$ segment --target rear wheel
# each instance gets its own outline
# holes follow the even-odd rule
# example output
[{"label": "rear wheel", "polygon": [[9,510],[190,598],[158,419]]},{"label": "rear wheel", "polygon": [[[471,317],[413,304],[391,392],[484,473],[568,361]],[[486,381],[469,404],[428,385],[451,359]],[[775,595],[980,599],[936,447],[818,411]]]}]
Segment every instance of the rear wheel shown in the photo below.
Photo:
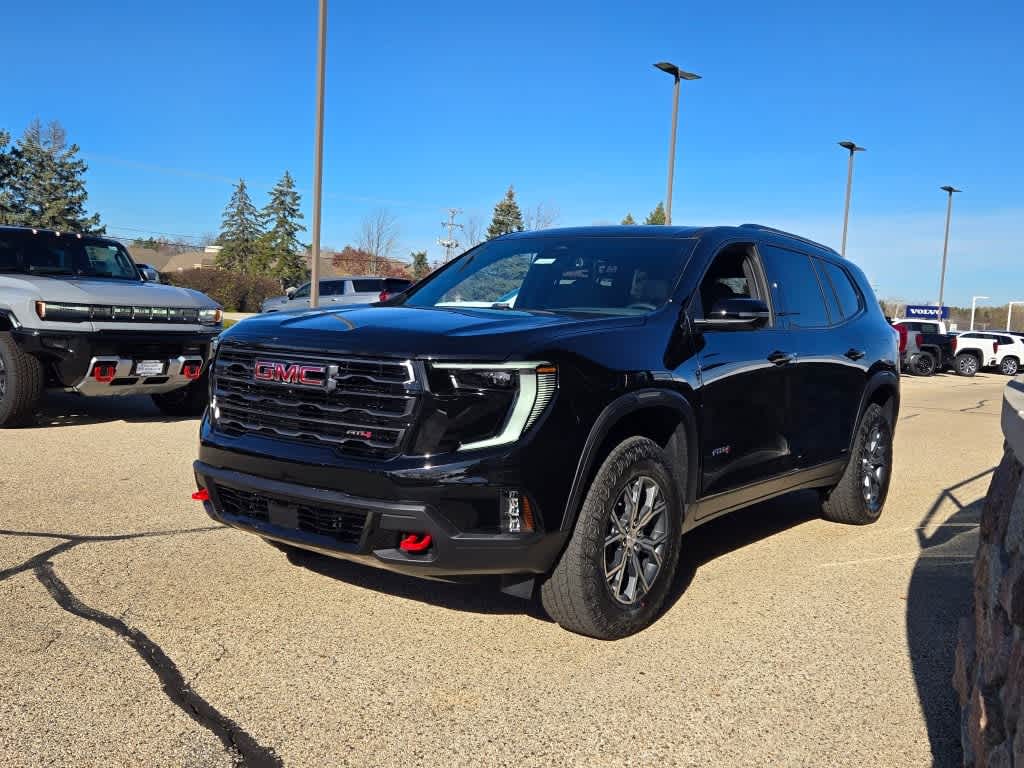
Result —
[{"label": "rear wheel", "polygon": [[911,372],[919,376],[927,377],[935,374],[937,367],[935,358],[930,352],[921,352],[913,355],[910,362]]},{"label": "rear wheel", "polygon": [[961,353],[956,356],[955,361],[955,366],[958,374],[963,376],[972,377],[978,372],[980,366],[978,359],[975,355],[968,353]]},{"label": "rear wheel", "polygon": [[892,468],[892,427],[882,407],[877,404],[871,404],[862,416],[853,450],[841,480],[828,494],[823,502],[822,513],[825,518],[837,522],[862,525],[872,523],[879,518],[887,496]]},{"label": "rear wheel", "polygon": [[170,417],[179,418],[196,417],[201,416],[208,403],[208,381],[205,373],[201,378],[184,387],[165,393],[151,395],[151,399],[163,414]]},{"label": "rear wheel", "polygon": [[0,427],[14,427],[27,425],[34,420],[36,409],[44,391],[44,370],[39,360],[23,352],[8,332],[0,332]]},{"label": "rear wheel", "polygon": [[601,639],[617,639],[639,631],[651,623],[659,611],[670,588],[679,558],[682,516],[668,459],[658,444],[648,438],[633,437],[617,446],[603,463],[590,486],[568,546],[549,578],[541,585],[541,600],[546,611],[562,628]]},{"label": "rear wheel", "polygon": [[1004,357],[1000,365],[1000,370],[1004,375],[1011,376],[1015,376],[1019,370],[1019,362],[1017,358],[1010,356]]}]

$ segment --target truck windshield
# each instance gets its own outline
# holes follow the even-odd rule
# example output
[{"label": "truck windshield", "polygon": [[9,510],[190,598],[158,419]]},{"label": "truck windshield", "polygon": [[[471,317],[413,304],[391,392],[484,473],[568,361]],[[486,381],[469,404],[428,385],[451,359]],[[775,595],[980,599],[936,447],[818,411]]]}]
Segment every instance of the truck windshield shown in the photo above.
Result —
[{"label": "truck windshield", "polygon": [[622,315],[643,314],[655,310],[667,302],[696,241],[692,239],[648,237],[537,237],[491,241],[471,251],[413,290],[403,304],[416,307],[477,308],[578,312]]},{"label": "truck windshield", "polygon": [[34,275],[91,277],[139,281],[140,277],[134,263],[125,249],[120,244],[105,239],[71,234],[58,235],[50,232],[12,231],[0,231],[0,272],[17,272]]}]

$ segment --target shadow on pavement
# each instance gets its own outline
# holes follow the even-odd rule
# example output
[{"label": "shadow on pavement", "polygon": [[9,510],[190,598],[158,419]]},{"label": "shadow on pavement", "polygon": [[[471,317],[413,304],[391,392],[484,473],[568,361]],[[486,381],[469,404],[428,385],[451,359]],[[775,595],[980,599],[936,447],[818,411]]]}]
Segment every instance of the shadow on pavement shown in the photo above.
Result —
[{"label": "shadow on pavement", "polygon": [[[386,571],[360,564],[297,550],[288,553],[289,561],[321,575],[361,587],[456,610],[485,614],[525,614],[550,622],[537,600],[527,601],[501,593],[498,578],[486,578],[457,583],[425,580]],[[677,574],[662,613],[671,609],[690,583],[699,567],[725,554],[819,517],[820,509],[817,493],[804,491],[784,496],[710,522],[685,535]]]},{"label": "shadow on pavement", "polygon": [[74,393],[59,391],[47,391],[44,396],[41,409],[33,426],[37,428],[45,428],[67,426],[77,426],[118,421],[129,423],[145,423],[166,422],[184,420],[164,416],[147,395],[116,397],[84,397]]},{"label": "shadow on pavement", "polygon": [[[956,491],[991,474],[992,468],[946,488],[935,500],[920,523],[917,532],[921,550],[909,583],[906,618],[909,654],[920,703],[925,720],[935,768],[951,768],[962,765],[959,707],[951,682],[959,621],[971,611],[973,561],[978,545],[978,528],[984,497],[965,503],[957,497]],[[957,510],[948,520],[936,519],[945,501],[953,504]]]}]

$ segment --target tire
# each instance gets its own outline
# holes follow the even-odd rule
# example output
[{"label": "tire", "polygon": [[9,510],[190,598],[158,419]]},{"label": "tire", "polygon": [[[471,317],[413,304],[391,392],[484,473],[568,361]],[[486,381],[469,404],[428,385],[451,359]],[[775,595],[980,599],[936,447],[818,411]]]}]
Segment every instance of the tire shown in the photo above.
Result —
[{"label": "tire", "polygon": [[151,395],[151,399],[160,411],[166,416],[176,418],[198,417],[202,415],[208,403],[208,379],[205,373],[201,378],[181,388],[165,393]]},{"label": "tire", "polygon": [[916,352],[910,356],[910,360],[907,366],[912,374],[916,376],[934,376],[938,366],[935,363],[935,356],[930,352]]},{"label": "tire", "polygon": [[[825,497],[822,507],[823,517],[831,521],[849,524],[862,525],[873,523],[879,519],[887,496],[892,470],[892,425],[879,404],[871,404],[866,410],[859,425],[853,450],[841,480]],[[868,482],[869,470],[874,478],[875,482]]]},{"label": "tire", "polygon": [[1003,358],[1000,364],[1000,372],[1008,376],[1015,376],[1019,371],[1020,366],[1017,358],[1012,356],[1008,356]]},{"label": "tire", "polygon": [[37,407],[44,390],[45,378],[43,366],[38,359],[22,351],[10,333],[0,331],[0,428],[24,426],[34,422]]},{"label": "tire", "polygon": [[[619,444],[603,462],[590,485],[569,542],[554,570],[541,586],[541,603],[551,618],[568,630],[600,639],[618,639],[642,630],[655,619],[670,589],[678,562],[681,540],[682,511],[669,461],[657,443],[644,437],[632,437]],[[645,525],[638,526],[632,511],[653,515]]]},{"label": "tire", "polygon": [[977,357],[970,353],[961,353],[956,356],[954,363],[957,373],[962,376],[973,377],[978,371],[980,365]]}]

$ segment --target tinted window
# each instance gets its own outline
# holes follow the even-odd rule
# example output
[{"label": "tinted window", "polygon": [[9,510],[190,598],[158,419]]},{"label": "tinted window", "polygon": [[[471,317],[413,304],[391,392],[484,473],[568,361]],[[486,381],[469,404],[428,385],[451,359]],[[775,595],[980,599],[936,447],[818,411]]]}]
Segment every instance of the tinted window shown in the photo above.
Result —
[{"label": "tinted window", "polygon": [[845,270],[835,264],[822,260],[816,260],[829,280],[824,285],[830,283],[835,295],[843,319],[848,319],[859,312],[861,305],[860,295],[853,283],[852,279]]},{"label": "tinted window", "polygon": [[788,318],[791,325],[802,327],[821,327],[829,324],[821,288],[809,257],[803,254],[771,246],[766,246],[762,249],[768,280],[782,310],[779,314]]},{"label": "tinted window", "polygon": [[498,303],[508,307],[508,300],[501,298],[515,293],[515,310],[559,310],[570,312],[628,315],[648,313],[667,302],[694,244],[694,240],[650,237],[537,237],[492,240],[471,251],[421,283],[405,302],[410,306],[452,306],[461,302],[483,307]]},{"label": "tinted window", "polygon": [[332,296],[343,295],[345,291],[345,281],[320,281],[320,294],[323,296]]},{"label": "tinted window", "polygon": [[412,281],[396,278],[386,278],[385,281],[386,290],[390,293],[395,293],[402,292],[412,284]]},{"label": "tinted window", "polygon": [[355,292],[360,293],[378,293],[384,289],[384,280],[379,278],[369,279],[353,280],[352,282]]},{"label": "tinted window", "polygon": [[307,283],[299,288],[299,289],[292,294],[293,298],[306,298],[310,296],[310,284]]},{"label": "tinted window", "polygon": [[77,235],[66,235],[60,236],[46,232],[32,234],[26,231],[0,232],[0,269],[46,275],[70,275],[135,280],[140,280],[136,267],[123,247],[116,243]]},{"label": "tinted window", "polygon": [[817,275],[832,324],[836,324],[840,323],[845,319],[843,314],[839,307],[838,300],[825,271],[826,263],[820,259],[812,256],[811,261],[817,271]]}]

